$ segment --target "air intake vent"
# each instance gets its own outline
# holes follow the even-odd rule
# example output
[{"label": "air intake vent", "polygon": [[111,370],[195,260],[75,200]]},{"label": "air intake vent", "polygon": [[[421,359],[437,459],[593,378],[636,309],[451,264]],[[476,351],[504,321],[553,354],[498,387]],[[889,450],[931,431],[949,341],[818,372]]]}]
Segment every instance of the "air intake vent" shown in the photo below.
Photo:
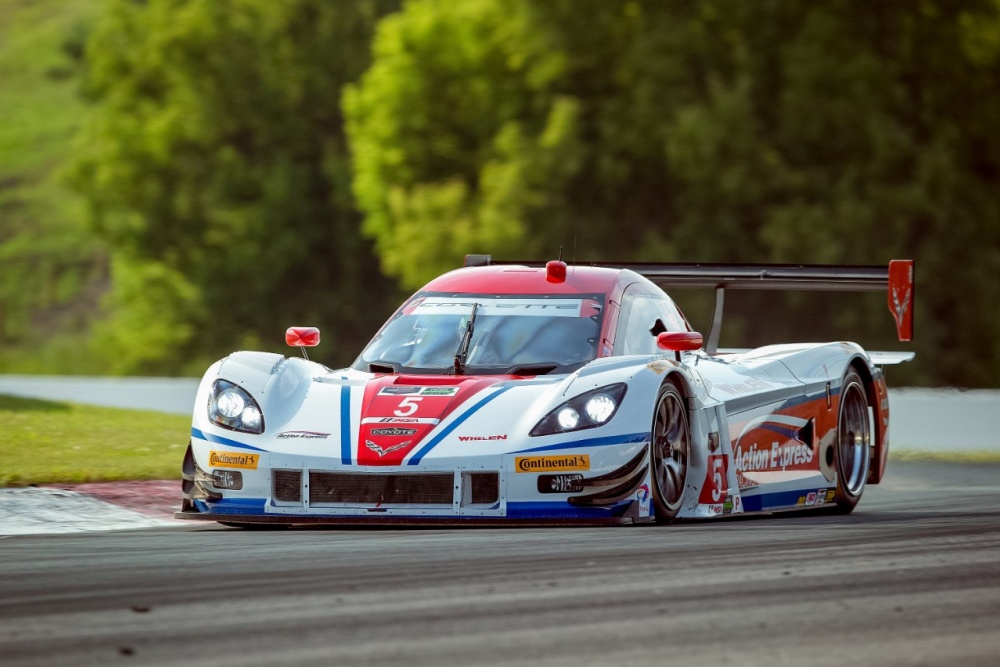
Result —
[{"label": "air intake vent", "polygon": [[302,472],[299,470],[273,470],[272,475],[272,495],[275,501],[301,503],[302,498],[301,487]]},{"label": "air intake vent", "polygon": [[449,473],[351,473],[310,471],[309,498],[310,506],[338,504],[387,505],[452,505],[454,496],[454,475]]},{"label": "air intake vent", "polygon": [[495,472],[464,472],[463,476],[463,493],[462,506],[494,506],[499,500],[499,474]]}]

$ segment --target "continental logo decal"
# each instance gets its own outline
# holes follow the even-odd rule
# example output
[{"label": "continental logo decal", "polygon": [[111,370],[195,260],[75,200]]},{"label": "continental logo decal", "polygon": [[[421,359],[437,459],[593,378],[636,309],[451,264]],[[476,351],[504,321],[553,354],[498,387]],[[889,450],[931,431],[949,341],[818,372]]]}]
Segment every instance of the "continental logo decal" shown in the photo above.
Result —
[{"label": "continental logo decal", "polygon": [[517,473],[524,473],[558,471],[577,471],[590,470],[590,460],[589,455],[577,455],[562,456],[528,456],[515,458],[515,468]]},{"label": "continental logo decal", "polygon": [[214,467],[241,468],[255,470],[257,469],[260,456],[259,454],[212,451],[210,451],[209,460],[209,466]]}]

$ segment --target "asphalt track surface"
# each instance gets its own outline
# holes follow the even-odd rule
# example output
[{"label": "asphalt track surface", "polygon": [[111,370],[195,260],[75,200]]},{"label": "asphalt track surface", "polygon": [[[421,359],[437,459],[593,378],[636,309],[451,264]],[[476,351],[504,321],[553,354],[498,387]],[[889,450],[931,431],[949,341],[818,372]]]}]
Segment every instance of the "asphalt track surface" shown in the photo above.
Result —
[{"label": "asphalt track surface", "polygon": [[967,466],[895,462],[885,485],[869,488],[857,511],[848,517],[792,515],[667,526],[517,529],[297,529],[281,532],[253,532],[196,523],[138,531],[0,538],[0,664],[78,665],[493,664],[608,665],[645,664],[716,665],[997,664],[1000,651],[1000,465]]}]

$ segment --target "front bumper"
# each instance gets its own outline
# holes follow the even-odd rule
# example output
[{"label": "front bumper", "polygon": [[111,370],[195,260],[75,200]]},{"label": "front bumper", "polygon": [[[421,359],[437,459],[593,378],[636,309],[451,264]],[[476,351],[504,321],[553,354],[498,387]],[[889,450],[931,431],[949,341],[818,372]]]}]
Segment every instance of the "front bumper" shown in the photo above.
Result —
[{"label": "front bumper", "polygon": [[610,456],[616,464],[603,474],[523,474],[514,470],[514,455],[486,456],[414,467],[333,466],[328,460],[296,460],[265,454],[259,455],[261,465],[252,470],[202,469],[190,444],[183,460],[183,505],[176,518],[247,524],[387,524],[398,525],[449,524],[472,525],[591,523],[633,523],[651,520],[646,443],[629,443],[628,451],[604,449],[601,455]]}]

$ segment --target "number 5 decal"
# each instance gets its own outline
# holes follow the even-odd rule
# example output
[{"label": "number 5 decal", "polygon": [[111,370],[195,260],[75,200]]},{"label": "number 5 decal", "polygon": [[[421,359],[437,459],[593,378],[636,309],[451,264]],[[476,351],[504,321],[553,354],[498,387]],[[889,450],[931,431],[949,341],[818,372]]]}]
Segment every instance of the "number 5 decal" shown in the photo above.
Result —
[{"label": "number 5 decal", "polygon": [[709,504],[717,504],[723,502],[728,492],[727,472],[728,466],[728,457],[724,455],[710,455],[707,460],[708,467],[706,479],[698,502]]},{"label": "number 5 decal", "polygon": [[394,415],[401,417],[407,417],[413,415],[418,410],[419,404],[418,402],[422,400],[422,397],[406,397],[401,400],[398,409],[394,411]]}]

